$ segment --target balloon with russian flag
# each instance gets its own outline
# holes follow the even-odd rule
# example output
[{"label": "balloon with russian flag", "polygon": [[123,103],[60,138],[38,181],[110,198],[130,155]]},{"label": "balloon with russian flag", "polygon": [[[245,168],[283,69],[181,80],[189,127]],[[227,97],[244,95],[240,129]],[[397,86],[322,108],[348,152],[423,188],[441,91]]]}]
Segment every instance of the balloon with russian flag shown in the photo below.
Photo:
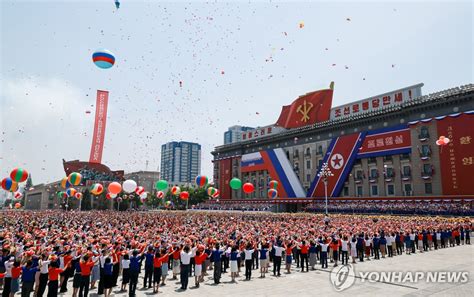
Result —
[{"label": "balloon with russian flag", "polygon": [[196,175],[195,181],[196,185],[200,187],[204,187],[208,184],[208,180],[207,176],[199,175],[197,177]]},{"label": "balloon with russian flag", "polygon": [[11,171],[10,176],[12,180],[18,183],[26,181],[26,180],[28,177],[28,172],[24,169],[20,168],[16,168]]},{"label": "balloon with russian flag", "polygon": [[110,68],[114,65],[115,61],[115,57],[113,53],[108,50],[104,49],[102,49],[94,52],[92,56],[93,61],[96,66],[102,69],[108,69]]}]

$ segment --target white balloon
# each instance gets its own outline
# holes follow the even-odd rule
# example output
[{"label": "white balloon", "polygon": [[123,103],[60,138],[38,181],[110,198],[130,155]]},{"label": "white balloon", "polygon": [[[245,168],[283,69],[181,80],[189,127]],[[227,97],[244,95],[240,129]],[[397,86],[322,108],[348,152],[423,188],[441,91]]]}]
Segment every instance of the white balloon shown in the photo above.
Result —
[{"label": "white balloon", "polygon": [[141,199],[146,199],[148,194],[147,192],[143,192],[140,196]]},{"label": "white balloon", "polygon": [[124,192],[129,193],[131,193],[135,191],[137,187],[137,183],[133,180],[126,180],[125,182],[124,180],[122,187]]}]

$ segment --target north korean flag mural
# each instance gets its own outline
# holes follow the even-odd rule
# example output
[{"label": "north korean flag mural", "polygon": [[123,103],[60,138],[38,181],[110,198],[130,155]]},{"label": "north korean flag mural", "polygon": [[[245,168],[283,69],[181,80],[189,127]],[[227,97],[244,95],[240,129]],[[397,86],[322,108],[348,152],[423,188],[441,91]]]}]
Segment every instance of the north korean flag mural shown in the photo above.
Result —
[{"label": "north korean flag mural", "polygon": [[276,149],[271,149],[249,154],[243,155],[241,161],[241,172],[250,172],[262,170],[267,170],[271,178],[278,181],[278,186],[277,190],[280,197],[286,197],[290,198],[301,197],[305,197],[306,194],[285,153],[281,147]]},{"label": "north korean flag mural", "polygon": [[[342,136],[332,139],[322,163],[328,163],[330,169],[334,176],[328,179],[328,184],[327,189],[328,197],[338,197],[345,181],[351,170],[360,148],[361,147],[365,137],[365,132],[363,132]],[[307,197],[325,197],[325,189],[323,180],[316,175],[316,176],[307,194]]]},{"label": "north korean flag mural", "polygon": [[442,190],[444,195],[462,195],[473,194],[473,190],[474,154],[474,135],[473,131],[474,123],[474,111],[459,113],[446,116],[437,117],[437,128],[439,136],[445,136],[451,140],[448,144],[439,148],[440,162],[442,178]]}]

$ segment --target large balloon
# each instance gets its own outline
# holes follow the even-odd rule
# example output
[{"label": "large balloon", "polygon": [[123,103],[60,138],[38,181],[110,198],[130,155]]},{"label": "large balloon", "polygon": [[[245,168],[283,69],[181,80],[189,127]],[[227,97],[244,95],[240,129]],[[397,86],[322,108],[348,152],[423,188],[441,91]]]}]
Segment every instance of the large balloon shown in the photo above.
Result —
[{"label": "large balloon", "polygon": [[179,186],[173,186],[171,190],[171,193],[174,195],[178,195],[180,192],[181,191]]},{"label": "large balloon", "polygon": [[60,191],[62,192],[58,192],[57,194],[59,198],[63,198],[64,199],[68,198],[68,194],[66,192]]},{"label": "large balloon", "polygon": [[15,169],[11,171],[10,176],[12,180],[18,183],[23,182],[28,178],[28,172],[25,170],[21,168],[15,168]]},{"label": "large balloon", "polygon": [[66,191],[66,192],[69,198],[70,197],[75,197],[75,195],[77,192],[78,191],[73,188],[68,188]]},{"label": "large balloon", "polygon": [[68,179],[69,183],[76,186],[80,184],[82,179],[82,175],[81,174],[76,172],[72,172],[68,177]]},{"label": "large balloon", "polygon": [[159,191],[156,193],[156,197],[162,199],[160,198],[164,198],[165,194],[163,191]]},{"label": "large balloon", "polygon": [[180,193],[180,198],[183,200],[188,200],[189,198],[189,193],[186,191],[184,191]]},{"label": "large balloon", "polygon": [[96,183],[91,186],[90,191],[93,195],[99,195],[103,192],[104,188],[101,183]]},{"label": "large balloon", "polygon": [[275,180],[271,180],[269,183],[269,187],[270,189],[274,189],[276,190],[278,186],[278,182]]},{"label": "large balloon", "polygon": [[242,183],[240,179],[236,178],[233,178],[231,179],[229,184],[232,189],[237,190],[241,188],[242,187]]},{"label": "large balloon", "polygon": [[121,192],[122,188],[121,184],[117,182],[114,182],[110,183],[108,187],[108,191],[113,194],[119,194]]},{"label": "large balloon", "polygon": [[246,183],[243,185],[243,189],[244,193],[248,194],[253,192],[254,190],[254,185],[251,183]]},{"label": "large balloon", "polygon": [[278,194],[277,190],[273,189],[269,189],[267,194],[268,198],[272,199],[277,197],[278,195]]},{"label": "large balloon", "polygon": [[17,199],[21,199],[23,196],[24,195],[20,192],[18,191],[14,193],[14,198]]},{"label": "large balloon", "polygon": [[155,187],[157,189],[161,191],[165,190],[168,186],[168,182],[165,180],[160,180],[156,182]]},{"label": "large balloon", "polygon": [[210,196],[212,196],[217,190],[217,189],[213,187],[209,187],[207,190],[207,194]]},{"label": "large balloon", "polygon": [[77,192],[74,196],[75,198],[79,200],[82,199],[83,195],[81,192]]},{"label": "large balloon", "polygon": [[134,192],[137,188],[137,183],[133,180],[127,180],[123,182],[123,191],[126,193],[130,193]]},{"label": "large balloon", "polygon": [[100,50],[97,50],[97,51],[93,53],[92,58],[95,65],[100,68],[105,69],[111,68],[114,64],[115,62],[115,58],[113,54],[109,51],[104,49]]},{"label": "large balloon", "polygon": [[138,186],[135,191],[136,194],[140,196],[145,192],[145,191],[144,187],[140,186]]},{"label": "large balloon", "polygon": [[63,189],[66,189],[72,186],[68,179],[68,177],[64,177],[61,181],[60,184]]},{"label": "large balloon", "polygon": [[19,202],[15,203],[15,208],[18,209],[22,207],[21,203],[17,203]]},{"label": "large balloon", "polygon": [[146,192],[142,192],[139,196],[142,200],[143,203],[143,200],[147,198],[148,197],[148,193]]},{"label": "large balloon", "polygon": [[200,187],[205,187],[207,185],[208,181],[208,180],[207,176],[200,175],[196,177],[195,180],[196,185]]},{"label": "large balloon", "polygon": [[1,183],[2,188],[7,191],[16,192],[18,189],[18,184],[10,178],[8,177],[6,178],[4,178]]}]

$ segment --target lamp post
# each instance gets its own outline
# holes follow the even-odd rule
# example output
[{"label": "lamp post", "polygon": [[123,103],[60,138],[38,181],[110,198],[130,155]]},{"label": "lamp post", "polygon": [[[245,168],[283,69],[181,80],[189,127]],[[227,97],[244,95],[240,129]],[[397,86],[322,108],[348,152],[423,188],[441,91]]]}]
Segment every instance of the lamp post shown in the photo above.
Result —
[{"label": "lamp post", "polygon": [[328,215],[328,199],[327,190],[328,178],[333,176],[333,174],[330,169],[327,162],[325,163],[323,163],[320,172],[316,175],[319,177],[323,179],[323,181],[325,188],[325,214]]}]

